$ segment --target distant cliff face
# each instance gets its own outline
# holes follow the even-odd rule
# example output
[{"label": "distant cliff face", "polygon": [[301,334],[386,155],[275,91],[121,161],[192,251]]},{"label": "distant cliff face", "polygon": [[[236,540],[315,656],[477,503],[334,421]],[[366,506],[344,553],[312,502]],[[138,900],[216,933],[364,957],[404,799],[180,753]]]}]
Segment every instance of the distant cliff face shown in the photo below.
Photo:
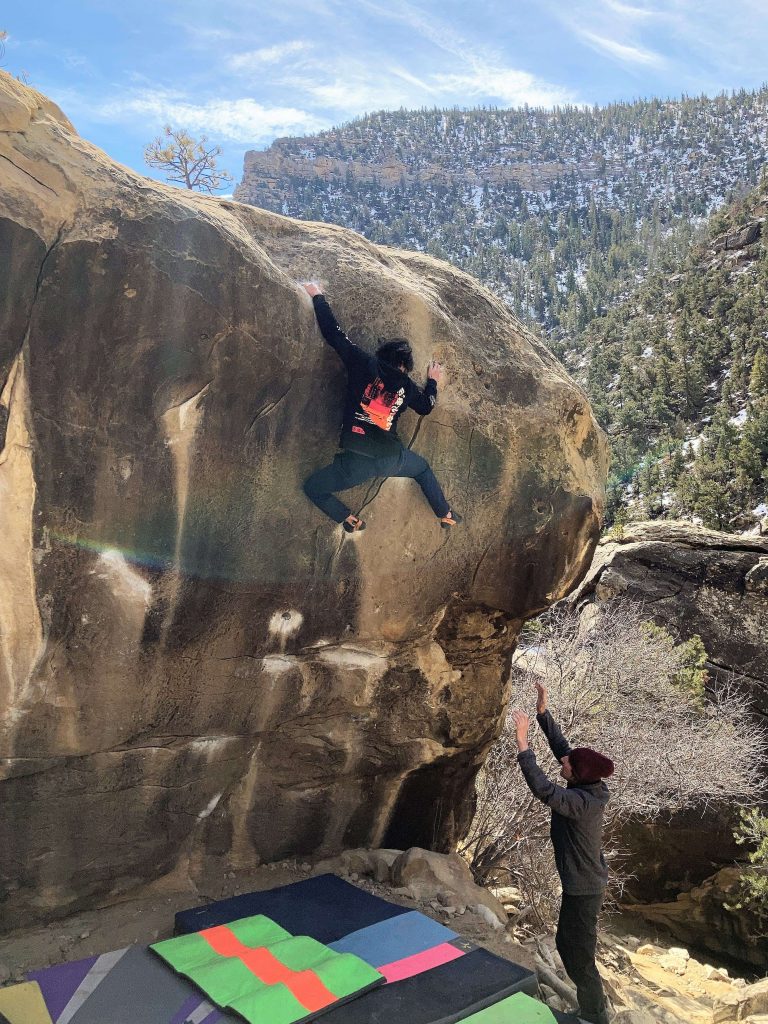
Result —
[{"label": "distant cliff face", "polygon": [[[589,565],[602,513],[607,448],[583,396],[548,352],[471,278],[431,258],[376,247],[348,230],[301,222],[159,185],[130,173],[77,136],[60,111],[6,75],[0,75],[0,393],[6,427],[0,459],[0,523],[0,892],[4,923],[55,914],[212,855],[239,864],[358,846],[448,846],[464,828],[471,809],[474,776],[498,728],[512,648],[522,620],[572,589]],[[395,480],[351,493],[353,508],[364,506],[369,529],[352,539],[321,516],[302,494],[302,480],[335,453],[344,383],[343,367],[318,334],[311,304],[296,280],[322,279],[340,319],[363,347],[383,336],[410,336],[421,375],[433,353],[447,362],[447,381],[432,417],[404,416],[402,437],[429,458],[467,524],[446,536],[411,481]]]},{"label": "distant cliff face", "polygon": [[310,137],[279,139],[264,152],[248,152],[235,198],[288,215],[335,223],[355,229],[373,241],[429,252],[473,273],[508,302],[517,315],[544,328],[565,353],[586,324],[632,292],[670,242],[673,227],[699,221],[730,196],[756,183],[768,155],[768,88],[729,96],[643,101],[598,108],[381,111]]},{"label": "distant cliff face", "polygon": [[[568,251],[552,253],[555,262],[578,255],[570,241],[566,246],[561,216],[569,220],[592,201],[605,210],[612,246],[622,243],[617,220],[625,211],[634,219],[655,218],[667,222],[679,214],[701,216],[737,186],[755,182],[768,151],[765,140],[768,123],[768,89],[726,97],[641,101],[598,108],[381,111],[314,136],[278,139],[266,151],[248,151],[236,197],[256,205],[283,202],[286,214],[305,215],[307,205],[321,204],[332,219],[346,224],[370,202],[372,214],[380,206],[381,194],[352,195],[350,190],[364,183],[389,190],[399,186],[405,193],[377,219],[384,230],[406,212],[414,238],[425,248],[431,237],[442,232],[440,197],[429,194],[430,186],[471,190],[461,198],[475,208],[476,250],[502,241],[496,223],[512,214],[518,226],[526,222],[530,213],[544,219],[555,243]],[[472,188],[492,187],[489,197],[472,194]]]},{"label": "distant cliff face", "polygon": [[[295,187],[296,181],[325,183],[329,185],[371,183],[386,189],[423,185],[481,187],[485,184],[503,185],[512,182],[525,189],[547,188],[564,175],[573,171],[573,166],[563,161],[539,161],[530,152],[518,154],[522,159],[511,163],[494,163],[473,167],[470,161],[453,168],[440,158],[421,160],[416,166],[413,161],[400,159],[392,154],[385,154],[374,160],[336,157],[324,154],[312,155],[312,149],[295,151],[295,140],[277,140],[267,150],[249,151],[245,154],[243,178],[235,190],[235,198],[243,202],[278,210],[285,204],[297,213]],[[596,175],[596,164],[586,161],[582,171],[589,179]]]}]

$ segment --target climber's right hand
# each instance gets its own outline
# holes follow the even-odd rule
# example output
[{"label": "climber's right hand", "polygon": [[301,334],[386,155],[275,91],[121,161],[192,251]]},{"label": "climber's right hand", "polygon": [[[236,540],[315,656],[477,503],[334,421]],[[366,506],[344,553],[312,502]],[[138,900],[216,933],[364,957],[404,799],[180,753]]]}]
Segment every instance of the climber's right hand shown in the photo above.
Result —
[{"label": "climber's right hand", "polygon": [[315,297],[315,296],[323,294],[321,289],[317,285],[312,282],[304,282],[302,286],[310,297]]},{"label": "climber's right hand", "polygon": [[430,363],[428,370],[428,378],[433,380],[437,383],[439,383],[442,377],[443,369],[442,364],[433,359]]}]

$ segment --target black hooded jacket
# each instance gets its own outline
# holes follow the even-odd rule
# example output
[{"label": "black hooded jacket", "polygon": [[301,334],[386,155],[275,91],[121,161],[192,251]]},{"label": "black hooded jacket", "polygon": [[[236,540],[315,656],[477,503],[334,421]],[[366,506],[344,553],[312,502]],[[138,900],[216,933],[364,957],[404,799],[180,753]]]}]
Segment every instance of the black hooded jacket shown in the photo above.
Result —
[{"label": "black hooded jacket", "polygon": [[325,340],[336,350],[347,370],[348,378],[340,443],[342,448],[374,457],[398,455],[403,446],[397,435],[397,421],[405,408],[410,407],[420,415],[428,415],[436,403],[437,383],[430,378],[422,391],[406,373],[368,353],[350,341],[340,327],[324,295],[313,296],[313,305],[320,330]]},{"label": "black hooded jacket", "polygon": [[[595,895],[602,892],[607,884],[608,870],[602,850],[602,830],[604,810],[610,795],[607,785],[602,781],[592,784],[569,782],[567,788],[558,785],[548,778],[538,765],[533,751],[529,749],[518,753],[518,761],[531,792],[552,810],[550,835],[553,844],[557,869],[561,879],[563,892],[568,895]],[[553,754],[558,760],[571,753],[571,747],[547,710],[543,715],[537,715],[537,720],[548,741]]]}]

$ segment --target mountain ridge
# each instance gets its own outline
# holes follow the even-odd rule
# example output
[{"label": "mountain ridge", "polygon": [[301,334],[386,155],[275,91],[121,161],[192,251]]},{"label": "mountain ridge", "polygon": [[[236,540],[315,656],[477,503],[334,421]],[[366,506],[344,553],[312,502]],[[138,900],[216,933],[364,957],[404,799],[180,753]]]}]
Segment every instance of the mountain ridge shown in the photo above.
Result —
[{"label": "mountain ridge", "polygon": [[768,87],[755,91],[667,101],[647,100],[595,108],[434,110],[379,112],[313,136],[279,139],[267,151],[249,151],[235,198],[284,214],[335,223],[355,229],[375,242],[432,253],[479,277],[523,319],[540,327],[556,348],[560,340],[603,313],[649,270],[654,254],[675,226],[701,222],[731,194],[754,185],[768,156]]}]

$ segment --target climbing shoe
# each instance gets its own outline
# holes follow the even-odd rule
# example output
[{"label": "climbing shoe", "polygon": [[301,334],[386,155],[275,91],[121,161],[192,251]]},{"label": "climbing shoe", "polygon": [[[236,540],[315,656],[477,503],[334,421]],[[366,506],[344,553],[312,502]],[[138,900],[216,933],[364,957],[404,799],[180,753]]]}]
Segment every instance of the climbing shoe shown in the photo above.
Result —
[{"label": "climbing shoe", "polygon": [[441,528],[449,529],[463,522],[463,517],[454,511],[449,511],[448,515],[441,518],[440,522]]},{"label": "climbing shoe", "polygon": [[343,529],[348,533],[352,533],[364,530],[366,525],[362,519],[353,515],[342,522]]}]

